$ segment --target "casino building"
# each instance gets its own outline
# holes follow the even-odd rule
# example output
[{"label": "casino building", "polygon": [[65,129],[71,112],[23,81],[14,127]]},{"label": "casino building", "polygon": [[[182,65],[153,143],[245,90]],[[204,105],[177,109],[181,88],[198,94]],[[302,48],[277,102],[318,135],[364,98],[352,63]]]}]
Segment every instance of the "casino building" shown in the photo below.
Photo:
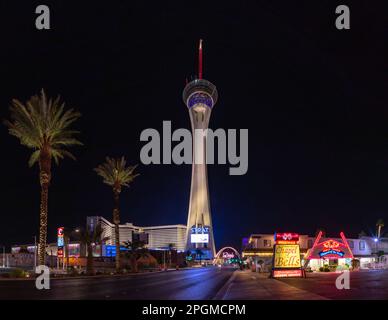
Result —
[{"label": "casino building", "polygon": [[[181,252],[185,250],[186,240],[186,225],[181,224],[153,226],[136,226],[132,223],[119,224],[120,245],[124,245],[125,241],[132,241],[136,239],[144,241],[145,247],[151,250],[168,250],[170,244],[173,244],[175,250]],[[101,216],[89,216],[87,219],[87,229],[94,230],[99,224],[102,229],[101,241],[93,247],[93,255],[97,257],[101,256],[108,257],[116,256],[115,247],[115,239],[114,224],[108,220]],[[86,247],[79,241],[72,241],[68,244],[69,256],[74,258],[86,256]],[[14,245],[11,249],[11,254],[30,254],[35,252],[35,248],[34,244],[27,244],[23,245]],[[49,257],[58,255],[58,242],[47,244],[46,253]]]},{"label": "casino building", "polygon": [[[302,266],[309,268],[313,271],[317,271],[326,266],[338,266],[343,267],[352,266],[352,260],[356,260],[361,269],[375,268],[376,266],[383,267],[388,267],[388,238],[382,237],[378,239],[372,237],[364,236],[357,238],[347,239],[343,233],[336,237],[326,237],[322,232],[315,237],[307,235],[299,235],[300,257],[301,255]],[[264,271],[270,271],[273,261],[274,234],[252,234],[251,236],[243,239],[242,246],[242,257],[252,264],[253,268],[259,267]]]},{"label": "casino building", "polygon": [[[127,241],[132,241],[135,237],[144,242],[146,247],[151,250],[162,250],[168,248],[171,243],[177,251],[184,251],[186,242],[186,225],[180,224],[172,225],[150,226],[136,226],[131,223],[119,224],[119,231],[120,243],[123,244]],[[101,239],[105,239],[104,244],[108,246],[115,246],[115,239],[114,224],[103,217],[99,216],[91,216],[87,218],[87,225],[90,230],[92,230],[98,225],[100,225],[102,229],[102,234]]]}]

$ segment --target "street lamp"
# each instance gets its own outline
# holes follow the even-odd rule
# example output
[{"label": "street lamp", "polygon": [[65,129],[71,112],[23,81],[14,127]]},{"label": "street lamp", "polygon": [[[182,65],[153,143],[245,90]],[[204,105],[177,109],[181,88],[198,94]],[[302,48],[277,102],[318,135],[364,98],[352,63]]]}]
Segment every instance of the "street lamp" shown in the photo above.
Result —
[{"label": "street lamp", "polygon": [[376,258],[376,262],[378,262],[378,249],[377,246],[378,248],[378,243],[379,239],[378,238],[374,238],[375,246]]},{"label": "street lamp", "polygon": [[3,246],[3,263],[2,268],[5,268],[5,246]]}]

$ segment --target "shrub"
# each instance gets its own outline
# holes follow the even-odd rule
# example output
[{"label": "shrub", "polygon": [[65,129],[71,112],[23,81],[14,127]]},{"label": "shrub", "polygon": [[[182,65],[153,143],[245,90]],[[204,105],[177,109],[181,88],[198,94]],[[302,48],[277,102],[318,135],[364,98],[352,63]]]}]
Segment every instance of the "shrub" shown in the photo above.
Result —
[{"label": "shrub", "polygon": [[324,270],[324,267],[320,267],[319,270],[321,272],[325,271]]},{"label": "shrub", "polygon": [[17,268],[18,269],[14,269],[10,272],[10,276],[13,278],[24,278],[26,276],[26,272],[24,270]]}]

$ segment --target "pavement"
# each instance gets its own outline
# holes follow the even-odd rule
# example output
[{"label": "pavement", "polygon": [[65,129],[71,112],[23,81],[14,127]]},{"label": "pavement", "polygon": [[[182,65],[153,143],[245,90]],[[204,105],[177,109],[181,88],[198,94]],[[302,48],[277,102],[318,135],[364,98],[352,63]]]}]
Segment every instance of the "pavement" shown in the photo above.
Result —
[{"label": "pavement", "polygon": [[291,278],[269,279],[267,274],[254,273],[250,271],[236,271],[233,276],[219,293],[215,299],[230,300],[236,299],[259,300],[344,300],[388,300],[388,270],[362,270],[364,271],[349,272],[349,289],[337,289],[336,284],[336,279],[342,274],[337,272],[321,273],[307,273],[307,278]]},{"label": "pavement", "polygon": [[334,272],[326,273],[307,273],[307,279],[293,278],[278,280],[283,283],[299,289],[304,290],[328,299],[343,300],[348,300],[352,299],[361,300],[388,300],[388,270],[365,270],[361,271],[349,272],[349,289],[338,290],[335,285],[335,282],[339,274]]},{"label": "pavement", "polygon": [[243,271],[237,270],[223,288],[218,293],[215,298],[215,300],[325,300],[326,298],[317,294],[296,287],[280,281],[276,279],[272,279],[268,278],[269,274],[267,273],[254,273],[247,270]]}]

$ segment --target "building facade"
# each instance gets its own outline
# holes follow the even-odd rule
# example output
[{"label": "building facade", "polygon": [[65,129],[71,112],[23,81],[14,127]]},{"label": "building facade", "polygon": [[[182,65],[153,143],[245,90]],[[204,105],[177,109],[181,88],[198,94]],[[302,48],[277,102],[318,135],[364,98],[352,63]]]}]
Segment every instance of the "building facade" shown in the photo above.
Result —
[{"label": "building facade", "polygon": [[[360,268],[372,268],[377,266],[382,267],[388,267],[388,238],[382,238],[378,239],[371,237],[364,236],[359,238],[346,239],[349,247],[355,259],[359,261]],[[248,238],[244,238],[242,245],[242,257],[247,259],[252,262],[261,264],[262,269],[268,272],[272,265],[274,238],[274,234],[253,234]],[[329,259],[322,258],[309,260],[308,266],[315,272],[325,265],[335,264],[338,265],[351,265],[353,259]],[[303,266],[306,258],[313,247],[316,237],[305,235],[299,235],[299,241],[302,264]],[[340,243],[344,240],[338,237],[332,238],[326,237],[322,237],[321,241],[333,240]]]},{"label": "building facade", "polygon": [[[173,244],[174,248],[179,251],[185,251],[185,246],[186,226],[182,224],[157,226],[150,226],[144,227],[136,226],[131,223],[119,224],[120,245],[122,245],[127,241],[133,241],[135,237],[139,240],[144,241],[147,248],[151,250],[163,250],[168,248],[170,244]],[[114,224],[100,216],[87,217],[87,226],[92,230],[98,225],[100,225],[102,229],[102,234],[101,238],[104,245],[111,246],[115,245],[116,238],[115,240]]]}]

